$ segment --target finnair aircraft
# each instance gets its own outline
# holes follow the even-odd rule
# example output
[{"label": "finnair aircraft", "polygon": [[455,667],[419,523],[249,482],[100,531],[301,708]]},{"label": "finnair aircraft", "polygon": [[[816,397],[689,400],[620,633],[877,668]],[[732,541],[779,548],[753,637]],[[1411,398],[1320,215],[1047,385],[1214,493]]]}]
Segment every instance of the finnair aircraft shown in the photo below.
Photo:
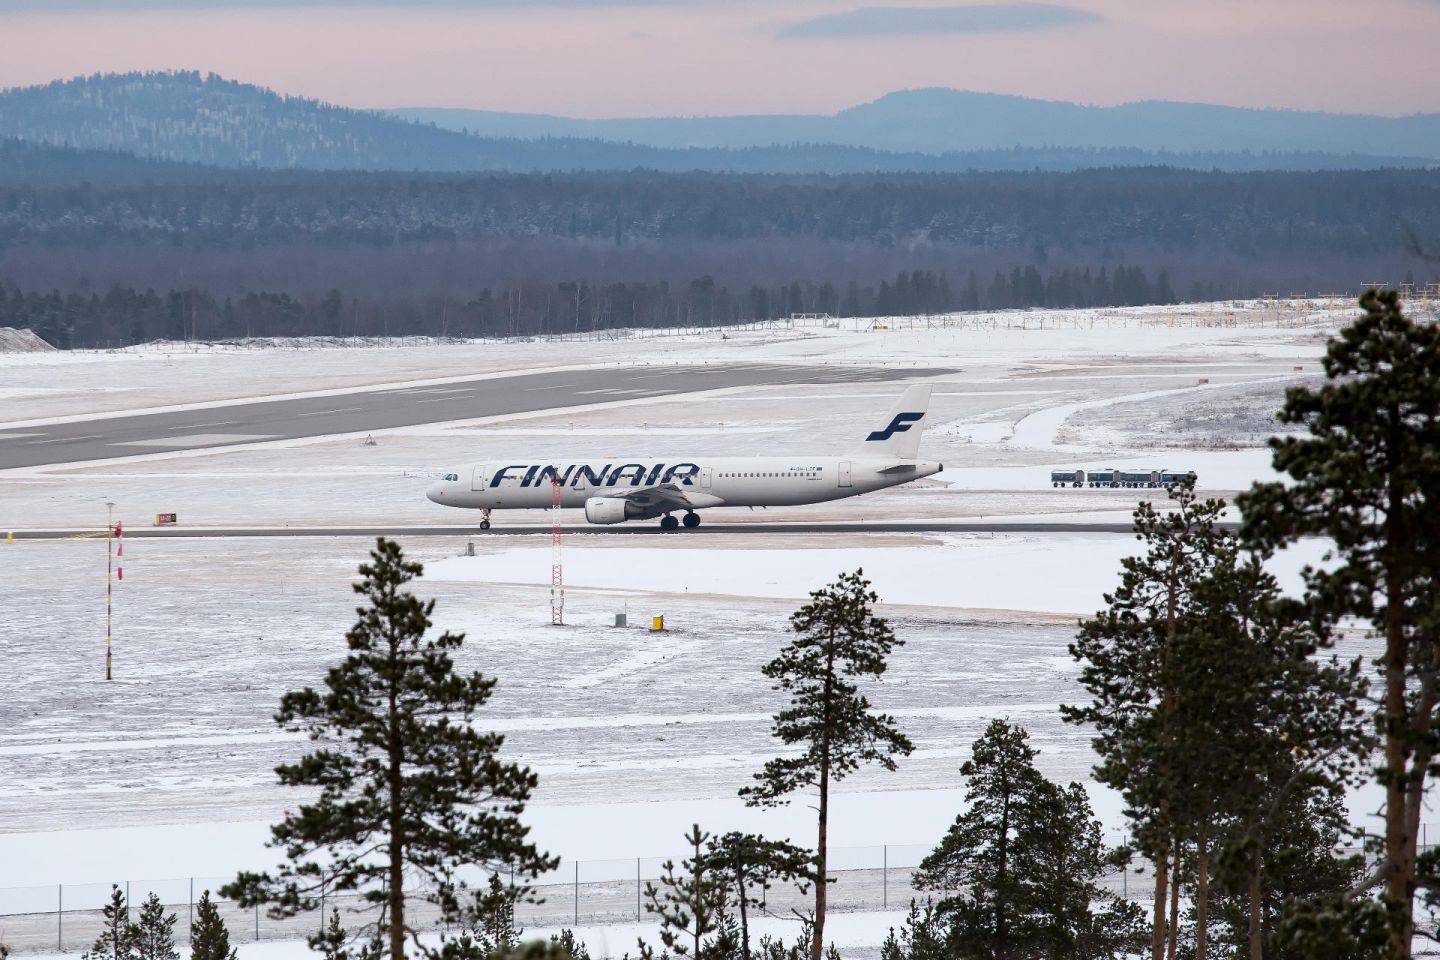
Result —
[{"label": "finnair aircraft", "polygon": [[449,473],[427,490],[427,497],[438,504],[482,510],[480,528],[489,529],[492,510],[547,508],[552,506],[554,481],[560,484],[562,507],[583,507],[587,521],[595,525],[660,518],[660,528],[671,531],[682,525],[692,529],[702,522],[697,510],[722,507],[761,507],[817,503],[851,497],[939,473],[942,464],[916,460],[932,387],[928,384],[909,386],[891,412],[870,431],[848,457],[809,456],[670,459],[639,457],[627,460],[540,463],[491,461]]}]

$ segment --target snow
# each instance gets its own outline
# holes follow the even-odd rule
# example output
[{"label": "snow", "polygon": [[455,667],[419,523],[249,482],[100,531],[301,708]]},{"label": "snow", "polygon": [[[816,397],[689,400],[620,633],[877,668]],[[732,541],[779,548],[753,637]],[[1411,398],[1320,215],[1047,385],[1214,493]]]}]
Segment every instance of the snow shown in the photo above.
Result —
[{"label": "snow", "polygon": [[[1132,536],[1107,534],[994,535],[943,535],[932,545],[910,545],[897,549],[877,548],[863,551],[864,570],[884,603],[892,605],[1088,615],[1098,607],[1100,595],[1112,587],[1122,559],[1135,554],[1140,547]],[[565,556],[567,583],[574,587],[680,595],[699,594],[801,599],[820,585],[818,571],[842,571],[867,538],[858,535],[842,547],[763,549],[706,544],[704,548],[573,545]],[[491,584],[518,583],[548,585],[548,548],[516,547],[480,556],[449,558],[429,566],[425,579]],[[1305,564],[1318,565],[1328,543],[1306,540],[1276,559],[1274,572],[1292,589],[1300,587],[1299,568]]]},{"label": "snow", "polygon": [[[155,343],[119,350],[0,354],[0,366],[10,387],[39,386],[48,390],[5,418],[16,420],[44,419],[147,407],[171,407],[260,396],[324,395],[329,391],[402,384],[435,383],[474,376],[611,364],[742,362],[857,364],[913,367],[950,366],[1006,368],[1023,363],[1070,369],[1089,382],[1113,375],[1172,378],[1190,375],[1158,368],[1165,363],[1205,361],[1231,365],[1294,357],[1296,343],[1314,344],[1303,352],[1312,363],[1319,355],[1316,330],[1333,327],[1350,311],[1338,310],[1332,317],[1324,300],[1286,303],[1286,326],[1274,326],[1276,317],[1253,302],[1233,307],[1239,326],[1215,326],[1222,308],[1210,305],[1066,311],[1016,311],[942,318],[896,318],[885,332],[866,332],[867,321],[848,322],[843,330],[809,326],[777,330],[633,331],[630,335],[499,341],[438,341],[422,338],[358,342],[341,350],[325,339],[223,344]],[[1112,368],[1131,360],[1152,368],[1133,372]]]},{"label": "snow", "polygon": [[[1243,326],[1259,306],[1036,312],[958,318],[947,328],[892,320],[888,332],[818,328],[547,342],[154,346],[121,352],[0,354],[0,427],[23,433],[18,422],[414,384],[562,367],[668,362],[891,364],[937,383],[921,456],[947,464],[934,479],[850,500],[784,510],[712,512],[705,539],[592,537],[568,515],[566,628],[549,627],[549,538],[475,538],[472,558],[459,538],[403,537],[407,552],[424,563],[439,626],[468,634],[460,665],[501,679],[483,722],[507,735],[506,754],[538,772],[542,783],[526,816],[542,845],[592,876],[674,853],[690,823],[808,839],[812,814],[805,801],[764,813],[742,807],[735,793],[776,750],[767,722],[778,701],[758,667],[776,652],[797,602],[839,572],[863,566],[904,644],[870,699],[897,717],[918,748],[892,775],[866,769],[844,781],[834,802],[837,855],[870,864],[882,844],[911,857],[937,840],[962,803],[958,765],[989,718],[1005,715],[1029,729],[1048,776],[1086,781],[1093,761],[1086,733],[1061,724],[1055,705],[1082,697],[1067,649],[1076,618],[1094,610],[1136,541],[1122,534],[754,534],[749,521],[1033,520],[1124,522],[1139,499],[1164,500],[1163,490],[1051,489],[1051,467],[1195,469],[1204,494],[1229,495],[1273,474],[1261,440],[1286,385],[1314,376],[1329,316],[1315,303],[1286,310],[1301,326]],[[263,844],[269,824],[299,800],[274,784],[273,768],[304,748],[270,721],[278,699],[337,660],[355,601],[349,587],[369,545],[364,538],[128,540],[114,597],[117,681],[101,681],[105,547],[100,539],[7,542],[0,540],[0,764],[0,915],[15,903],[104,894],[108,880],[221,879],[274,858]],[[899,388],[897,383],[759,387],[406,428],[378,436],[374,447],[343,437],[0,473],[0,529],[102,528],[108,499],[129,527],[175,511],[185,525],[296,526],[457,523],[472,519],[425,500],[427,479],[454,463],[503,456],[614,455],[624,447],[737,455],[846,448]],[[836,916],[830,934],[870,956],[896,913]],[[625,924],[584,930],[589,944],[625,952],[639,929]],[[1274,561],[1287,586],[1324,548],[1310,541]],[[1090,784],[1095,807],[1114,837],[1124,827],[1115,796]],[[243,945],[245,958],[288,960],[297,943]],[[636,625],[665,613],[669,632],[611,626],[623,609]],[[1359,633],[1342,641],[1346,656],[1370,649]],[[1375,805],[1364,793],[1351,802],[1357,818]],[[538,522],[539,512],[500,522]]]},{"label": "snow", "polygon": [[[845,956],[875,956],[891,927],[900,929],[906,920],[905,910],[831,913],[826,920],[826,940],[835,944]],[[643,937],[659,950],[655,923],[565,924],[587,948],[594,960],[637,956],[637,939]],[[254,941],[244,942],[232,933],[232,943],[240,960],[314,960],[318,955],[310,951],[303,940]],[[785,917],[752,917],[750,924],[754,941],[766,935],[792,943],[799,929],[798,920]],[[547,940],[561,931],[561,926],[530,926],[523,927],[522,940]],[[54,960],[74,954],[26,953],[33,960]]]}]

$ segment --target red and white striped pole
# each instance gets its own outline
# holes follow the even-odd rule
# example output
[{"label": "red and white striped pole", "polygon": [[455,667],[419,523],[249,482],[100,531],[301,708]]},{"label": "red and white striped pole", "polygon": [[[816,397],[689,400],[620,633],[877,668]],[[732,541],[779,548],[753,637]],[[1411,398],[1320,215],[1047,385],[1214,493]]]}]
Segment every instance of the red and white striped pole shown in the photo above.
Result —
[{"label": "red and white striped pole", "polygon": [[113,647],[112,638],[112,571],[114,564],[114,552],[115,540],[119,533],[113,521],[114,502],[107,502],[107,578],[106,601],[106,633],[105,680],[112,680]]},{"label": "red and white striped pole", "polygon": [[561,508],[562,486],[558,476],[552,474],[552,589],[551,593],[552,625],[563,625],[564,590],[563,581]]}]

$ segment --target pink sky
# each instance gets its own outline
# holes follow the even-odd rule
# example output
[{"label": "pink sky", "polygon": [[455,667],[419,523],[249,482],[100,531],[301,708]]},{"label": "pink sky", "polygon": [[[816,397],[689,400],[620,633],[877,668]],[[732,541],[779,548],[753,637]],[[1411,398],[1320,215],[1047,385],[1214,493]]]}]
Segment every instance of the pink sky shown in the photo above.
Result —
[{"label": "pink sky", "polygon": [[[1153,99],[1391,114],[1440,111],[1440,83],[1434,76],[1433,45],[1440,32],[1440,0],[1077,0],[1063,5],[1098,16],[1099,21],[1044,29],[921,36],[783,38],[780,29],[808,18],[887,4],[881,0],[663,0],[635,5],[533,0],[521,7],[473,0],[411,6],[374,0],[349,6],[252,7],[253,0],[194,0],[189,9],[143,9],[147,0],[68,0],[72,12],[46,12],[40,0],[0,0],[0,86],[23,85],[98,71],[191,68],[356,107],[449,106],[584,116],[831,112],[903,88],[941,86],[1101,104]],[[902,0],[906,6],[934,6],[936,0]],[[148,0],[174,6],[184,0]]]}]

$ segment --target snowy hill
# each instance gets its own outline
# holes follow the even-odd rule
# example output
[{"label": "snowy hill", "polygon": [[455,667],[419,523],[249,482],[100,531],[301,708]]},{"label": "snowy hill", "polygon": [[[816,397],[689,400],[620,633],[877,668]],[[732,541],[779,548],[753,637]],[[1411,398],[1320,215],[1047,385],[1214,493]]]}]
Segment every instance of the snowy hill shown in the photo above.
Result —
[{"label": "snowy hill", "polygon": [[396,115],[487,136],[541,137],[546,136],[589,137],[662,147],[748,148],[801,141],[936,155],[950,152],[1026,149],[1081,150],[1129,150],[1176,153],[1217,153],[1312,152],[1340,157],[1352,154],[1440,159],[1440,115],[1430,114],[1399,118],[1272,109],[1246,109],[1206,104],[1153,101],[1098,107],[989,93],[934,88],[896,92],[831,115],[759,115],[755,116],[586,119],[472,110],[422,108],[393,111]]},{"label": "snowy hill", "polygon": [[[10,168],[19,163],[22,182],[36,182],[35,157],[3,146],[5,140],[112,154],[50,157],[68,168],[95,167],[102,178],[127,164],[116,152],[142,158],[231,168],[485,172],[661,170],[776,174],[1060,170],[1161,165],[1206,170],[1318,170],[1430,165],[1440,156],[1440,117],[1386,118],[1257,111],[1179,104],[1138,104],[1108,109],[945,90],[900,92],[831,116],[710,117],[591,120],[463,110],[425,109],[382,112],[346,108],[194,71],[95,75],[0,92],[0,177],[14,179]],[[154,176],[193,178],[195,170],[158,170]]]}]

